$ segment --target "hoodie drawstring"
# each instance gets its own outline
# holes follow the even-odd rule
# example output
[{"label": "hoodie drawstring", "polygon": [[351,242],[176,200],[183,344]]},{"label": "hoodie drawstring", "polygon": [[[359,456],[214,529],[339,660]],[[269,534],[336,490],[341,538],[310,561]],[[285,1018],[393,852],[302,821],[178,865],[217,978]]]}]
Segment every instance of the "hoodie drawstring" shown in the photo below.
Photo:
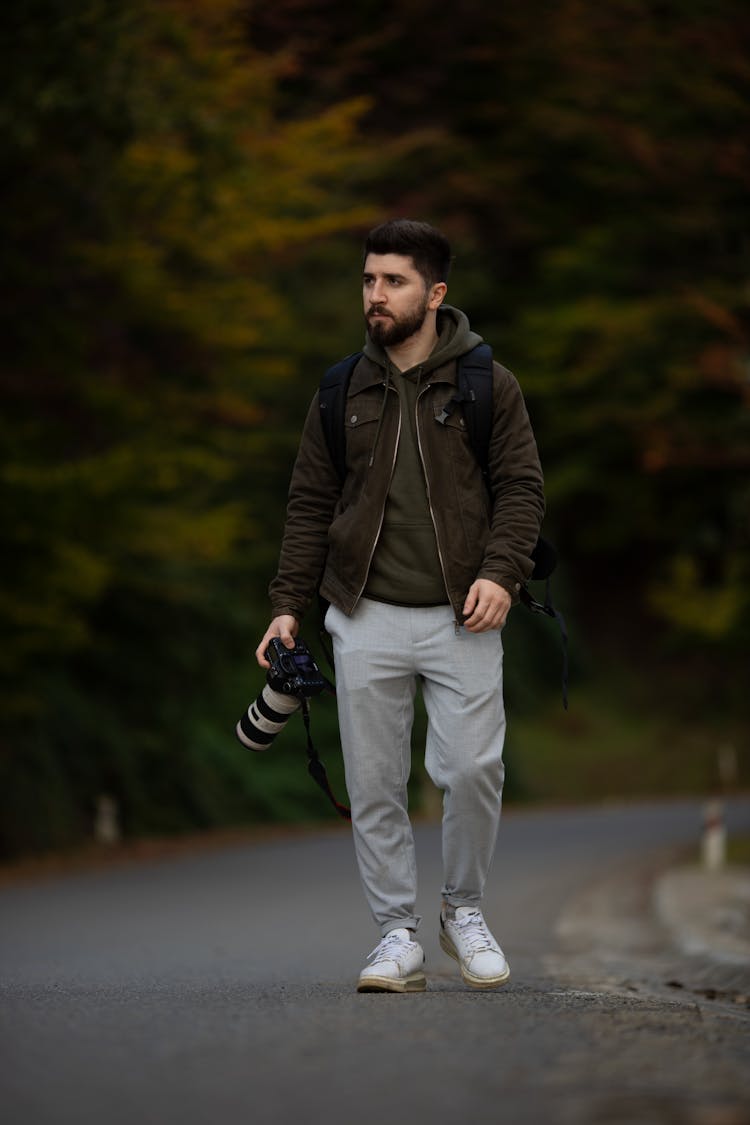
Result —
[{"label": "hoodie drawstring", "polygon": [[390,361],[386,356],[386,376],[384,384],[384,392],[377,423],[376,431],[367,468],[373,467],[375,453],[381,430],[383,421],[388,391],[391,383]]}]

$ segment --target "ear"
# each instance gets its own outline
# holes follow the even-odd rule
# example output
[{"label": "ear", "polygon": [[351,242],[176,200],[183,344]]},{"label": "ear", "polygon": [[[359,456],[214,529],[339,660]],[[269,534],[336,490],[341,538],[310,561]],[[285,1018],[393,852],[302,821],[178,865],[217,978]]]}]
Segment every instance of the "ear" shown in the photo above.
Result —
[{"label": "ear", "polygon": [[447,284],[444,282],[439,282],[432,286],[428,301],[428,309],[433,310],[438,309],[443,302],[447,292]]}]

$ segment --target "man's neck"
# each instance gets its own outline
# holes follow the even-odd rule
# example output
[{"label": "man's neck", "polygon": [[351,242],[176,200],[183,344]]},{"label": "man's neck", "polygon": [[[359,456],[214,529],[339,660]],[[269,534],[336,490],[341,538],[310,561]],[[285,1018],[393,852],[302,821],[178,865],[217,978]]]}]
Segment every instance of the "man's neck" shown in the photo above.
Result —
[{"label": "man's neck", "polygon": [[425,321],[421,329],[400,344],[385,349],[391,363],[401,372],[411,370],[430,356],[438,340],[435,316]]}]

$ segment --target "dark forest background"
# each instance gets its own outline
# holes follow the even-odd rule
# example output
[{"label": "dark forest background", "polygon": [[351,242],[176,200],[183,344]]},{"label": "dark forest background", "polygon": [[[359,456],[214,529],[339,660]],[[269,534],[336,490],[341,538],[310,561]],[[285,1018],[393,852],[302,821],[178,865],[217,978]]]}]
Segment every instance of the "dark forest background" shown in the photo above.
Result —
[{"label": "dark forest background", "polygon": [[[429,220],[446,231],[456,251],[450,296],[521,380],[538,437],[549,491],[546,529],[561,554],[554,592],[571,631],[571,707],[566,715],[559,701],[559,641],[552,622],[515,610],[506,632],[510,799],[539,800],[701,792],[748,780],[750,592],[750,228],[750,27],[741,0],[552,0],[509,6],[467,0],[447,10],[424,0],[276,0],[272,5],[224,0],[16,0],[0,16],[2,175],[2,454],[0,855],[76,846],[92,838],[104,797],[126,837],[330,815],[305,773],[303,728],[294,719],[266,757],[252,758],[234,741],[233,724],[264,681],[251,655],[270,615],[265,590],[274,570],[288,480],[302,418],[323,369],[361,344],[360,245],[371,224],[400,214]],[[332,704],[314,705],[313,728],[335,782],[341,787]],[[413,801],[430,801],[417,765]]]}]

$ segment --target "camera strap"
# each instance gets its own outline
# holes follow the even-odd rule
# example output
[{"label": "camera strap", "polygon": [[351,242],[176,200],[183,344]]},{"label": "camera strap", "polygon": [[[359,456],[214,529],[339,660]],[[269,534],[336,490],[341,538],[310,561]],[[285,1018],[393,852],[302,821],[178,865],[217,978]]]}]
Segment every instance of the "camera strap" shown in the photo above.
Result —
[{"label": "camera strap", "polygon": [[308,771],[310,775],[323,791],[331,802],[338,813],[343,819],[351,820],[351,812],[349,808],[341,804],[335,797],[330,787],[325,768],[317,753],[312,741],[310,726],[310,715],[309,702],[306,697],[301,697],[301,707],[307,738]]},{"label": "camera strap", "polygon": [[544,614],[556,620],[561,633],[562,653],[562,696],[564,709],[568,710],[568,636],[566,623],[562,613],[554,608],[551,601],[550,579],[549,574],[546,578],[545,597],[544,603],[537,602],[531,595],[526,586],[522,587],[520,593],[520,600],[532,612]]}]

